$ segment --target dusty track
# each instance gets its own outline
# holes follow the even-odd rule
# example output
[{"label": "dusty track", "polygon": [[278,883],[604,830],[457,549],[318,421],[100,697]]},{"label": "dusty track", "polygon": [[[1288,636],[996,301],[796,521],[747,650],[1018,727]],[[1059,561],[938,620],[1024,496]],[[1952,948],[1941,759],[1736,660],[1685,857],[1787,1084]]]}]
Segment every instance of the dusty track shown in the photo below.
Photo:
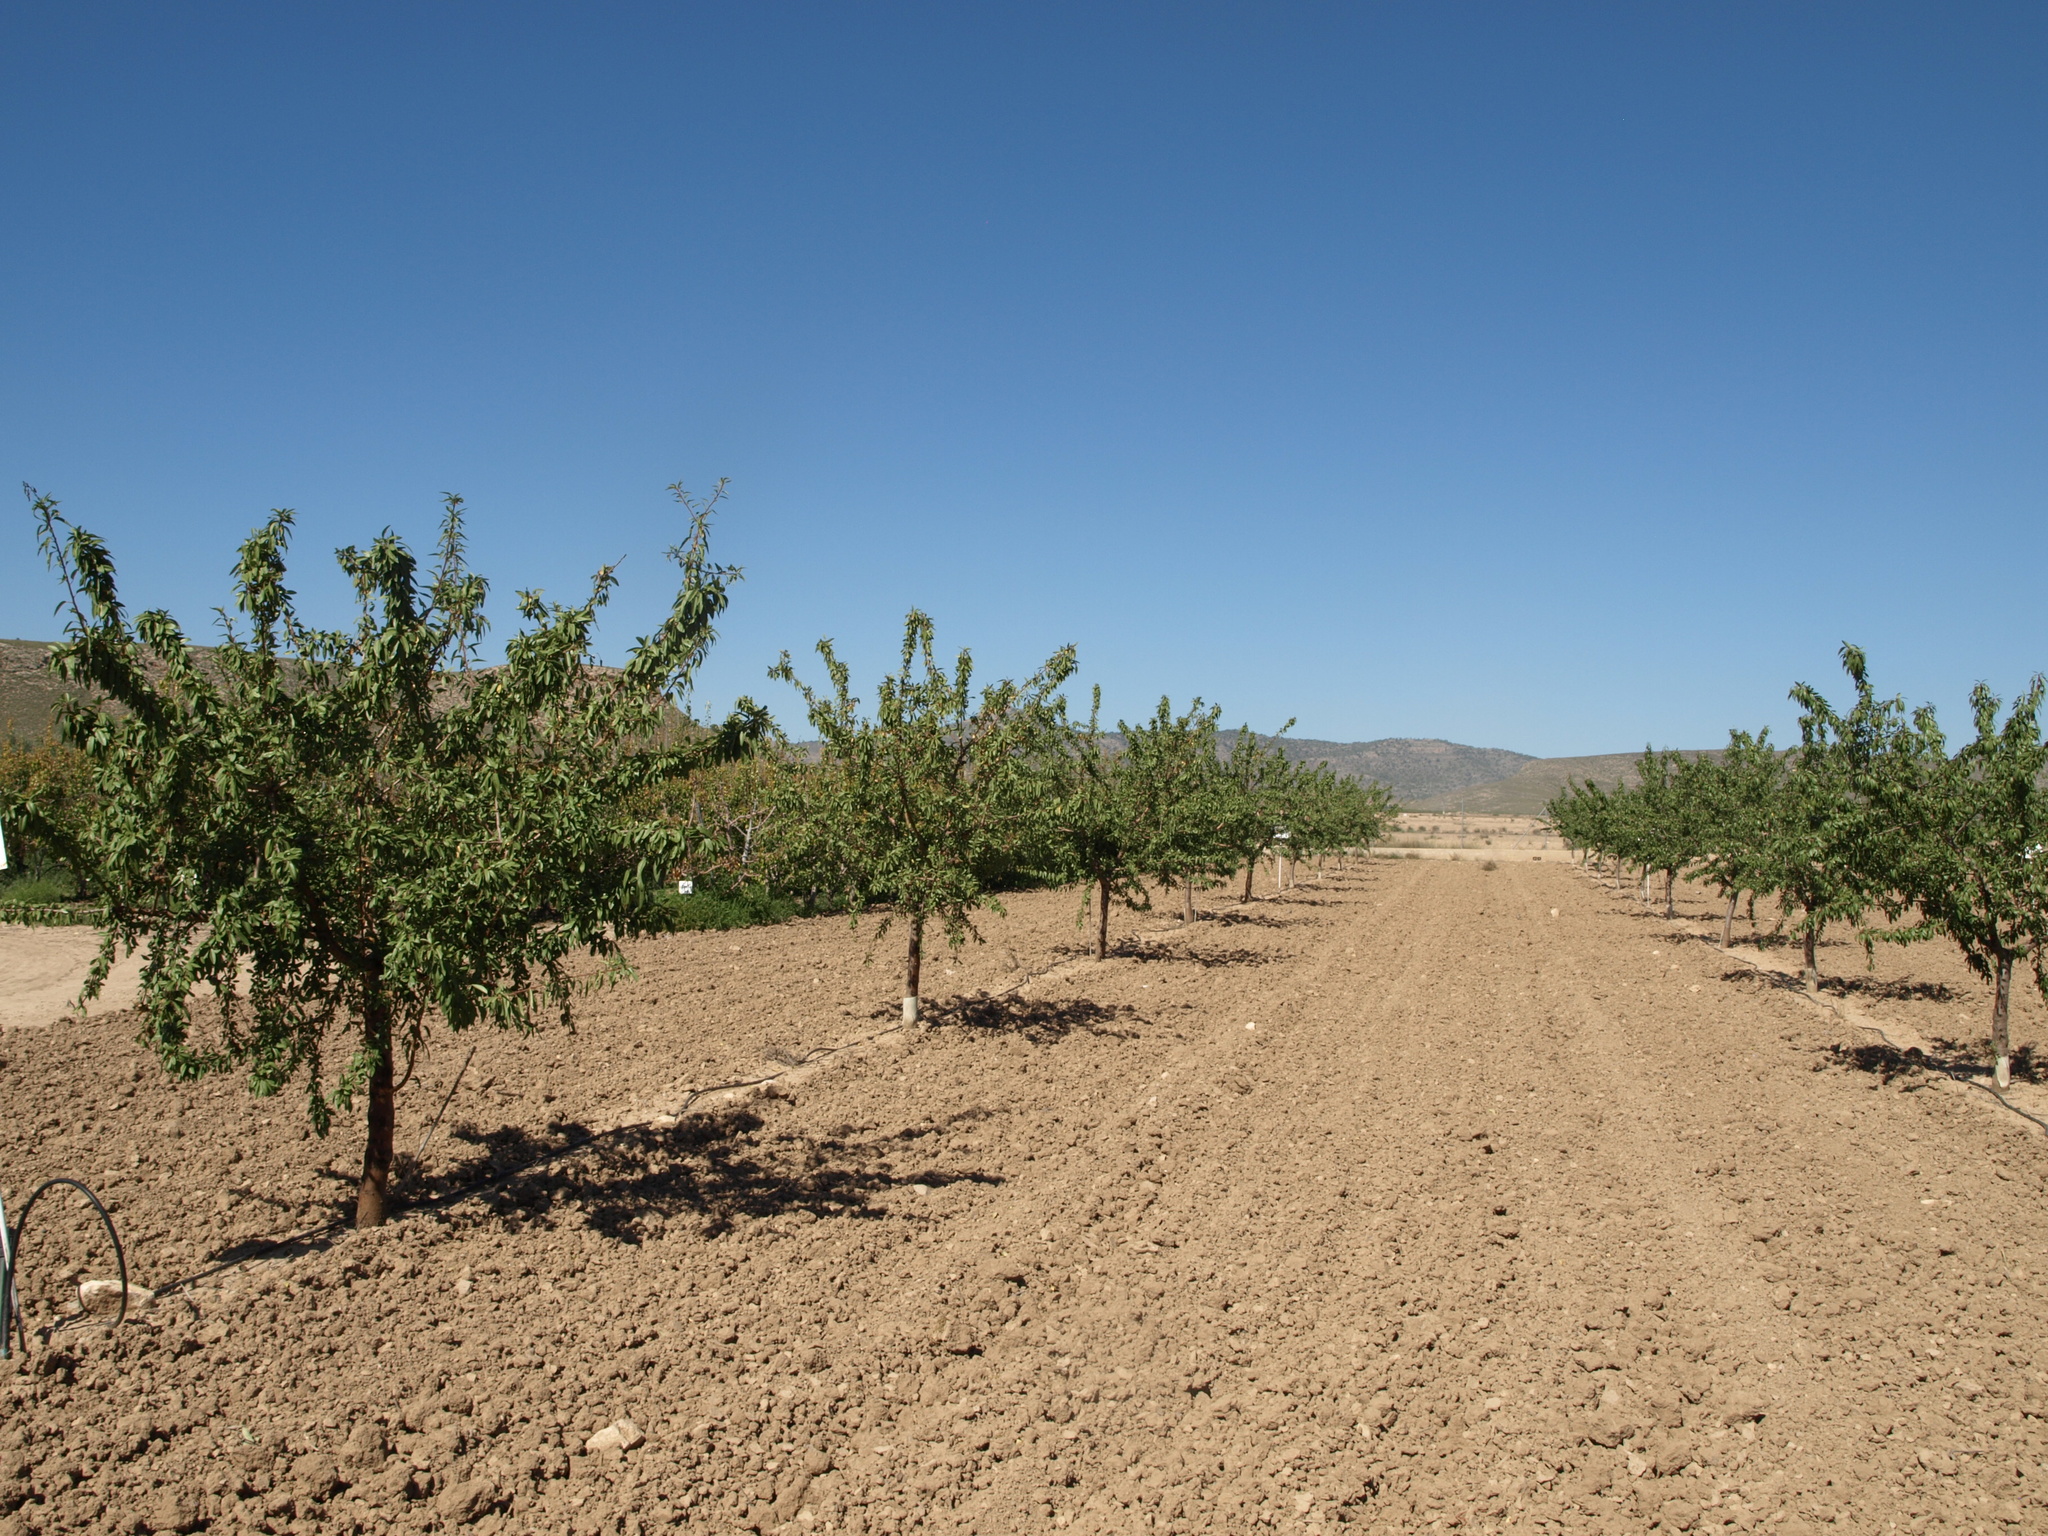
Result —
[{"label": "dusty track", "polygon": [[[1389,861],[1049,975],[928,1035],[867,1046],[782,1097],[617,1136],[471,1202],[208,1283],[113,1339],[78,1337],[0,1384],[0,1505],[30,1529],[132,1529],[134,1516],[210,1518],[215,1528],[605,1530],[969,1530],[1538,1529],[2048,1528],[2041,1472],[2044,1138],[1963,1090],[1860,1068],[1834,1022],[1699,940],[1559,865]],[[603,1001],[578,1037],[486,1042],[458,1099],[440,1188],[678,1098],[682,1089],[872,1027],[892,989],[837,924],[649,944],[638,984]],[[52,1112],[0,1128],[9,1190],[47,1172],[108,1173],[149,1284],[336,1206],[356,1143],[301,1140],[295,1103],[252,1104],[227,1084],[174,1093],[153,1079],[116,1020],[7,1037],[0,1088]],[[1069,897],[1025,899],[947,984],[992,990],[1076,940]],[[1920,1023],[1982,1030],[1977,994],[1928,950],[1892,962],[1945,980],[1892,988]],[[647,1434],[639,1448],[582,1453],[589,1432],[624,1415]],[[406,1100],[429,1114],[459,1056],[441,1053]]]}]

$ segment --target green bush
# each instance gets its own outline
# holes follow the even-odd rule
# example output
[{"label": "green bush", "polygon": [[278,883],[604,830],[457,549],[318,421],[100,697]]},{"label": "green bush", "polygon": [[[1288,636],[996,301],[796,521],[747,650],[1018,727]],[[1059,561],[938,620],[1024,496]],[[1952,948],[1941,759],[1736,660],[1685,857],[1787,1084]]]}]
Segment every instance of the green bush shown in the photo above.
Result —
[{"label": "green bush", "polygon": [[70,900],[75,894],[75,883],[69,874],[61,869],[47,868],[41,870],[0,874],[0,905],[19,904],[47,904]]},{"label": "green bush", "polygon": [[798,914],[799,902],[756,884],[701,883],[689,897],[670,891],[656,898],[645,928],[649,932],[715,931],[780,923]]}]

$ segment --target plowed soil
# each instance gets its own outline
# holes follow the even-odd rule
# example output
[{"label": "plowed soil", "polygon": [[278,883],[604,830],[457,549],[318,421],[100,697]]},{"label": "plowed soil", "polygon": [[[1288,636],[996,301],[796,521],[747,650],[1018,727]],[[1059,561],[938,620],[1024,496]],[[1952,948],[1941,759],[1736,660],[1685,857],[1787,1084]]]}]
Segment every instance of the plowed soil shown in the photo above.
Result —
[{"label": "plowed soil", "polygon": [[[637,945],[640,980],[592,1001],[577,1033],[480,1039],[400,1220],[375,1233],[332,1232],[184,1285],[115,1328],[72,1324],[0,1368],[0,1530],[933,1532],[1363,1530],[2048,1530],[2044,1135],[1984,1094],[1870,1045],[1870,1037],[1715,947],[1702,899],[1676,924],[1561,864],[1386,860],[1214,913],[1187,933],[1158,916],[1119,920],[1126,940],[1107,963],[1083,960],[1071,896],[1025,896],[930,987],[960,1000],[933,1030],[895,1033],[671,1119],[690,1088],[754,1077],[890,1023],[896,943],[865,969],[865,938],[830,920]],[[141,1284],[159,1289],[347,1210],[360,1133],[310,1138],[298,1101],[253,1101],[233,1082],[168,1086],[115,1014],[0,1037],[0,1166],[10,1203],[48,1174],[81,1175],[111,1201]],[[1984,989],[1935,947],[1882,956],[1874,976],[1847,940],[1823,951],[1834,985],[1965,1053],[1984,1031]],[[72,1207],[42,1206],[24,1253],[31,1324],[50,1320],[70,1278],[110,1273]],[[469,1048],[442,1040],[401,1096],[401,1148],[415,1148]],[[2043,1010],[2028,996],[2015,1036],[2039,1040]]]}]

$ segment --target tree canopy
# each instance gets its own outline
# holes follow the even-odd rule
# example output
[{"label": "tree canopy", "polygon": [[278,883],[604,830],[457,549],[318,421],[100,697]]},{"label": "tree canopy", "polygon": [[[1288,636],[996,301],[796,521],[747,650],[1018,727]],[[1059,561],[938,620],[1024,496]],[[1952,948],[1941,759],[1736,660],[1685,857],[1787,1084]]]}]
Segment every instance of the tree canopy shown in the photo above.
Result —
[{"label": "tree canopy", "polygon": [[[356,1210],[359,1225],[383,1221],[391,1166],[394,1057],[417,1048],[435,1019],[458,1031],[480,1022],[526,1031],[550,1011],[566,1022],[577,994],[630,973],[619,946],[688,849],[688,829],[621,813],[639,790],[743,749],[767,722],[746,700],[721,727],[663,743],[665,700],[684,697],[739,573],[708,557],[710,506],[671,488],[689,516],[689,537],[670,552],[683,576],[667,617],[618,670],[595,664],[592,633],[617,573],[600,569],[584,601],[566,607],[522,591],[503,666],[475,667],[488,586],[465,562],[462,500],[446,498],[436,560],[427,570],[394,532],[336,554],[359,604],[353,629],[321,630],[302,621],[285,570],[294,514],[278,510],[242,544],[234,569],[235,607],[205,665],[167,612],[126,612],[108,547],[41,496],[33,500],[42,547],[66,589],[67,639],[52,652],[53,669],[94,698],[65,707],[60,730],[88,762],[94,801],[83,820],[56,820],[32,797],[5,808],[88,876],[103,940],[86,989],[95,992],[120,951],[143,950],[143,1036],[176,1078],[238,1067],[259,1095],[299,1081],[316,1131],[366,1095],[369,1130]],[[197,1027],[190,1000],[202,988],[215,998],[214,1019]]]},{"label": "tree canopy", "polygon": [[770,674],[796,687],[821,744],[820,761],[790,784],[790,857],[852,914],[853,921],[879,903],[889,907],[877,928],[877,941],[899,917],[909,929],[902,1007],[906,1023],[919,1019],[924,939],[934,921],[955,948],[977,936],[972,917],[982,907],[1001,912],[999,890],[1021,872],[1045,865],[1057,802],[1055,764],[1060,748],[1061,718],[1057,691],[1075,669],[1074,648],[1065,646],[1022,683],[1007,679],[974,690],[971,654],[960,650],[949,672],[937,659],[933,622],[914,609],[905,620],[899,669],[880,681],[873,713],[865,715],[830,639],[817,642],[829,685],[818,691],[799,679],[786,652]]}]

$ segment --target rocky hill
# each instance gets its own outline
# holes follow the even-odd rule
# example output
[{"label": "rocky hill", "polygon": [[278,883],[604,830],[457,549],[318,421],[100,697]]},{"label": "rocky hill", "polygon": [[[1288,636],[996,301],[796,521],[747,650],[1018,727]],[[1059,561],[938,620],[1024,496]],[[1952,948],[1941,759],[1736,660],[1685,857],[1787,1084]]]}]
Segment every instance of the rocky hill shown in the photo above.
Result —
[{"label": "rocky hill", "polygon": [[[1338,775],[1388,785],[1403,803],[1449,794],[1508,778],[1537,759],[1511,750],[1468,746],[1436,739],[1391,738],[1351,743],[1289,737],[1277,738],[1292,761],[1326,762]],[[1270,744],[1275,738],[1261,736],[1260,741]]]},{"label": "rocky hill", "polygon": [[[1524,760],[1515,772],[1491,781],[1436,794],[1407,804],[1409,809],[1428,811],[1462,811],[1478,814],[1534,815],[1572,779],[1593,781],[1608,789],[1619,783],[1636,783],[1634,768],[1640,752],[1614,754]],[[1688,749],[1685,757],[1720,756],[1719,751],[1701,752]]]},{"label": "rocky hill", "polygon": [[50,643],[21,640],[0,640],[0,734],[23,740],[40,741],[53,727],[53,712],[64,693],[43,663]]}]

